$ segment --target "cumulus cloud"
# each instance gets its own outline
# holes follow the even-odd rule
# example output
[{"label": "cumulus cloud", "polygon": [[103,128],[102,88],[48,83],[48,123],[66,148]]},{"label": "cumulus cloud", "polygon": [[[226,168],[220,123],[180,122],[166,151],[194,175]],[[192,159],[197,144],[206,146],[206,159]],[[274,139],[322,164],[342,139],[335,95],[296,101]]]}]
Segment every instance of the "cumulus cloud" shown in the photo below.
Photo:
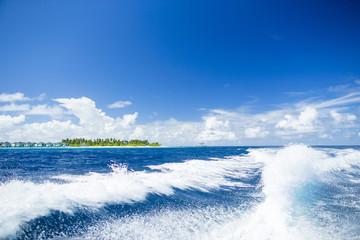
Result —
[{"label": "cumulus cloud", "polygon": [[140,139],[144,138],[145,134],[144,129],[140,127],[136,127],[134,131],[131,133],[129,137],[131,138],[129,139]]},{"label": "cumulus cloud", "polygon": [[204,129],[199,135],[197,138],[200,141],[211,141],[230,140],[235,140],[236,136],[234,132],[232,132],[229,128],[229,122],[228,120],[224,121],[219,120],[214,116],[210,116],[212,117],[204,117],[205,122],[204,125]]},{"label": "cumulus cloud", "polygon": [[123,115],[123,117],[122,118],[118,118],[116,119],[121,126],[124,127],[128,127],[133,124],[134,124],[138,116],[138,113],[136,112],[133,114],[127,114]]},{"label": "cumulus cloud", "polygon": [[61,106],[65,108],[79,119],[81,125],[89,127],[91,126],[96,127],[103,128],[107,130],[114,130],[118,127],[126,128],[135,123],[138,113],[136,112],[133,114],[126,114],[121,118],[117,118],[115,119],[108,116],[100,109],[96,108],[95,102],[89,98],[84,97],[80,98],[62,98],[54,99],[54,101],[59,102]]},{"label": "cumulus cloud", "polygon": [[[281,134],[286,134],[295,132],[296,133],[301,133],[312,132],[314,129],[314,123],[318,116],[317,110],[315,108],[311,107],[306,107],[304,111],[301,112],[298,118],[288,114],[285,115],[283,120],[279,121],[275,126],[275,128],[278,128],[286,130],[285,132],[278,132]],[[291,132],[286,132],[286,131],[290,131]]]},{"label": "cumulus cloud", "polygon": [[204,130],[204,122],[185,122],[179,121],[173,118],[169,119],[164,121],[156,121],[142,126],[144,137],[148,139],[152,139],[152,141],[157,141],[162,143],[166,145],[197,145],[202,141],[198,139],[200,132]]},{"label": "cumulus cloud", "polygon": [[108,108],[125,108],[125,107],[130,105],[133,103],[129,101],[118,101],[116,102],[109,105],[108,104]]},{"label": "cumulus cloud", "polygon": [[6,129],[11,127],[17,124],[23,123],[25,120],[25,116],[23,115],[15,116],[13,117],[9,115],[0,115],[0,129]]},{"label": "cumulus cloud", "polygon": [[269,133],[270,132],[265,130],[261,127],[255,127],[253,128],[247,128],[245,131],[245,136],[248,138],[262,138],[266,137]]},{"label": "cumulus cloud", "polygon": [[346,113],[342,114],[338,113],[336,110],[331,110],[330,113],[331,117],[335,120],[334,121],[338,123],[343,122],[352,122],[356,120],[358,118],[355,115]]},{"label": "cumulus cloud", "polygon": [[77,117],[80,121],[80,124],[103,124],[104,122],[108,122],[112,119],[104,114],[101,110],[96,108],[95,103],[95,102],[88,98],[84,97],[80,98],[64,98],[52,99],[57,102],[61,104],[61,106],[65,108],[71,113]]}]

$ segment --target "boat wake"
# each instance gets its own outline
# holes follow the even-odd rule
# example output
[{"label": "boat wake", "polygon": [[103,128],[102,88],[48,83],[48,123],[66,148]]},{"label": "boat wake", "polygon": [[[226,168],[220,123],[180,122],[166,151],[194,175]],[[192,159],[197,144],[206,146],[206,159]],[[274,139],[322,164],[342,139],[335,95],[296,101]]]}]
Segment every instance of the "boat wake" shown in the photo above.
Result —
[{"label": "boat wake", "polygon": [[[158,203],[158,206],[146,211],[138,211],[128,214],[110,216],[106,219],[100,219],[87,226],[76,236],[88,239],[251,239],[356,239],[360,234],[358,223],[360,218],[360,151],[355,149],[313,148],[303,145],[292,145],[282,148],[250,148],[246,154],[210,160],[190,160],[182,162],[148,166],[145,171],[131,171],[124,165],[114,163],[110,165],[111,173],[89,173],[85,175],[60,175],[51,180],[40,183],[17,180],[5,182],[0,185],[0,238],[9,238],[16,237],[16,233],[29,222],[40,217],[48,216],[55,211],[73,215],[83,208],[93,212],[105,206],[130,205],[143,202],[151,196],[182,198],[181,192],[186,192],[187,196],[200,195],[190,204],[172,204]],[[199,204],[206,201],[206,193],[215,199],[212,204]],[[226,197],[229,202],[215,201]],[[254,197],[246,200],[249,194]],[[237,203],[231,205],[229,201]],[[260,180],[254,181],[257,176]]]},{"label": "boat wake", "polygon": [[223,187],[250,187],[239,180],[248,178],[252,171],[247,171],[247,167],[253,167],[248,159],[230,158],[224,159],[214,159],[210,161],[198,160],[191,160],[181,163],[170,163],[154,166],[148,166],[149,171],[129,171],[126,166],[119,164],[110,165],[112,172],[106,174],[96,173],[89,173],[85,175],[62,175],[54,177],[55,180],[61,180],[61,182],[47,181],[43,183],[35,183],[28,181],[15,180],[0,184],[0,237],[13,236],[22,224],[36,218],[49,215],[53,211],[60,211],[69,214],[74,214],[79,208],[99,208],[107,204],[130,204],[136,202],[144,201],[149,194],[163,195],[168,196],[174,194],[175,189],[206,192]]}]

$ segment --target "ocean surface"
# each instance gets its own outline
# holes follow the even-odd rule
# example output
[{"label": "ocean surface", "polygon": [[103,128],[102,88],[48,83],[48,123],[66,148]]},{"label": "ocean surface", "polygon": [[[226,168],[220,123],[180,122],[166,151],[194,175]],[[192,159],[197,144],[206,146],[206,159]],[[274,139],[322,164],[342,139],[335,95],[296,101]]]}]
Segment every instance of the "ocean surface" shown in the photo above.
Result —
[{"label": "ocean surface", "polygon": [[311,147],[303,145],[290,145],[285,147],[211,147],[155,148],[110,148],[0,149],[0,239],[242,239],[246,240],[257,239],[360,239],[360,147]]}]

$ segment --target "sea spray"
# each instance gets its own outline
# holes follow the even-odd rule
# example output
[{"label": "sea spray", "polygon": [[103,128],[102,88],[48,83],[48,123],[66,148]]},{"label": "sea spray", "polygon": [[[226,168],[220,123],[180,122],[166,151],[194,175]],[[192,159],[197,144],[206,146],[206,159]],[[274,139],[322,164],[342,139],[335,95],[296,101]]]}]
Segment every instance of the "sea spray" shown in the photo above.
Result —
[{"label": "sea spray", "polygon": [[110,164],[111,172],[106,174],[91,172],[85,175],[60,175],[52,178],[63,181],[63,183],[48,181],[41,183],[15,180],[0,185],[0,237],[14,236],[20,225],[38,217],[49,215],[53,210],[73,214],[81,207],[99,208],[107,204],[130,204],[136,202],[144,201],[149,194],[168,195],[174,194],[174,189],[194,190],[206,192],[212,189],[217,189],[221,186],[232,187],[247,187],[247,184],[232,180],[230,177],[245,178],[252,172],[246,172],[246,163],[233,158],[215,159],[210,161],[198,160],[190,160],[180,163],[170,163],[148,166],[151,171],[129,171],[126,165],[114,163]]},{"label": "sea spray", "polygon": [[[263,192],[265,196],[265,200],[255,210],[253,215],[248,220],[244,228],[245,230],[244,237],[248,239],[298,239],[299,236],[304,237],[304,233],[300,233],[300,230],[293,218],[293,211],[295,206],[294,191],[308,182],[317,175],[313,168],[314,161],[322,161],[324,154],[309,147],[302,145],[292,145],[279,150],[275,155],[269,154],[265,159],[265,165],[262,176]],[[255,231],[260,228],[262,231]]]},{"label": "sea spray", "polygon": [[[326,149],[319,150],[303,145],[291,145],[280,149],[256,149],[250,150],[249,156],[256,162],[264,162],[261,185],[264,196],[263,202],[251,209],[240,217],[232,220],[207,234],[204,239],[211,237],[214,239],[242,239],[246,240],[281,239],[341,239],[343,236],[339,234],[339,230],[333,230],[334,226],[318,226],[314,225],[315,219],[321,216],[313,216],[314,219],[308,219],[309,214],[300,215],[295,213],[305,213],[299,208],[308,208],[311,204],[307,202],[307,195],[312,188],[307,186],[323,181],[329,181],[334,180],[333,176],[333,172],[346,170],[351,170],[353,166],[360,164],[360,152],[350,149],[338,150],[330,152]],[[315,211],[312,209],[307,209],[307,211]]]}]

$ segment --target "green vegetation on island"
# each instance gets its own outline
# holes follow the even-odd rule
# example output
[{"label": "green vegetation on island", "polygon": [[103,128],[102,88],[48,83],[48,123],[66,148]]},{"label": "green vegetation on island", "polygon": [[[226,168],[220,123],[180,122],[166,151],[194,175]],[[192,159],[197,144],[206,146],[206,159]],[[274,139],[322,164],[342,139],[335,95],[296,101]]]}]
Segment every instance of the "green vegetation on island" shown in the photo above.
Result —
[{"label": "green vegetation on island", "polygon": [[128,141],[126,140],[118,140],[114,138],[109,138],[103,139],[99,138],[92,140],[90,138],[90,140],[82,138],[76,138],[74,139],[63,139],[62,142],[65,143],[69,144],[69,146],[148,146],[155,147],[160,146],[162,145],[157,142],[149,143],[148,140],[136,140],[138,139]]}]

